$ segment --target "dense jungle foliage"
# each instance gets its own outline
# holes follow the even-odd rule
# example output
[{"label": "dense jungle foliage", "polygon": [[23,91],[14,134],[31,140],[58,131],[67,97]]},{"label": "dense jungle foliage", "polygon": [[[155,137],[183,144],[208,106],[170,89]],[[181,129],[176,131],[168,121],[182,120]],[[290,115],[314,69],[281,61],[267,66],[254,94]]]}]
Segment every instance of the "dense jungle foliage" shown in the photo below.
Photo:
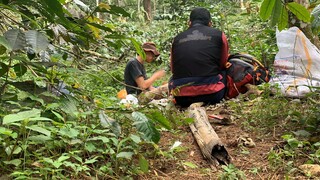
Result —
[{"label": "dense jungle foliage", "polygon": [[[119,103],[117,92],[124,88],[123,79],[123,72],[126,62],[137,53],[145,56],[140,46],[142,42],[151,41],[156,43],[161,53],[160,59],[146,67],[150,73],[160,68],[168,68],[171,42],[175,35],[187,28],[188,15],[193,7],[202,6],[208,8],[212,15],[213,26],[224,31],[230,44],[230,53],[245,52],[254,56],[271,69],[277,49],[275,34],[277,26],[281,30],[290,26],[288,19],[292,18],[310,28],[313,37],[318,37],[319,29],[319,13],[318,2],[311,1],[309,8],[294,2],[283,2],[279,0],[225,1],[195,1],[177,0],[149,1],[153,16],[149,17],[144,5],[144,1],[114,0],[103,1],[77,0],[0,0],[0,169],[0,176],[15,179],[106,179],[135,178],[150,172],[149,159],[161,158],[167,160],[177,159],[175,154],[183,152],[183,148],[176,150],[164,150],[158,145],[163,131],[175,134],[180,134],[179,128],[193,121],[182,112],[176,109],[170,103],[165,107],[153,105],[128,105]],[[281,125],[286,130],[282,140],[288,144],[280,151],[270,150],[270,166],[281,168],[287,176],[295,169],[291,164],[295,159],[304,158],[306,162],[320,164],[320,148],[319,127],[320,121],[319,94],[315,92],[295,103],[279,94],[270,95],[268,83],[258,88],[265,90],[261,101],[249,102],[243,99],[227,102],[234,112],[246,120],[242,126],[249,131],[267,132],[284,119],[291,125]],[[219,177],[226,179],[234,177],[246,178],[235,166],[225,166]],[[186,166],[192,169],[192,163]],[[164,83],[164,79],[156,84]],[[167,79],[171,76],[168,71]]]}]

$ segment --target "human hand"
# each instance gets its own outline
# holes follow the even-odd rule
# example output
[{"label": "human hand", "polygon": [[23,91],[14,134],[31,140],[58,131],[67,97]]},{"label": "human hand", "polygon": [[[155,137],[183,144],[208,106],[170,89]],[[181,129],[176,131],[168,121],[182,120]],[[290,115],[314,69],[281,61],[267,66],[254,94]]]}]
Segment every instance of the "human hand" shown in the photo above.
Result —
[{"label": "human hand", "polygon": [[159,70],[154,73],[154,74],[157,78],[157,79],[161,78],[166,75],[166,71],[163,69],[161,70]]}]

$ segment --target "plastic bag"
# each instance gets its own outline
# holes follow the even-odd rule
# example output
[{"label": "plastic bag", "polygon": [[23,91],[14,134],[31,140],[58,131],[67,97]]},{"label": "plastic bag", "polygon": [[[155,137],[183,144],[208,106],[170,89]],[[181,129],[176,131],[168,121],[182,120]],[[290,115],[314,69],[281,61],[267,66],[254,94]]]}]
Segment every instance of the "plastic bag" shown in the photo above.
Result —
[{"label": "plastic bag", "polygon": [[134,96],[132,94],[128,94],[124,100],[123,98],[120,102],[120,104],[137,105],[139,103],[138,99]]},{"label": "plastic bag", "polygon": [[276,35],[277,41],[277,45],[279,50],[275,57],[274,65],[275,75],[271,78],[270,83],[274,85],[278,85],[281,91],[285,96],[292,97],[302,97],[308,93],[314,91],[316,87],[320,87],[320,52],[310,41],[303,33],[299,28],[295,27],[291,27],[290,29],[281,31],[282,32],[277,31]]}]

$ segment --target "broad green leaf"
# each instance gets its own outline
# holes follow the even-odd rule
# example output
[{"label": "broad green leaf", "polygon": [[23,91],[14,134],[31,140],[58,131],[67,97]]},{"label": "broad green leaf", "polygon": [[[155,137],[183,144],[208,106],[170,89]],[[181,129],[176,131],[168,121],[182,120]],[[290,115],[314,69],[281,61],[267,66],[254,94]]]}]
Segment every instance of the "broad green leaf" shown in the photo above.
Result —
[{"label": "broad green leaf", "polygon": [[20,121],[31,118],[35,118],[40,117],[41,110],[37,109],[32,109],[32,110],[20,112],[16,114],[12,114],[6,115],[3,119],[3,124],[9,124],[11,123]]},{"label": "broad green leaf", "polygon": [[311,14],[313,16],[313,20],[311,25],[312,29],[312,32],[313,30],[314,34],[317,34],[320,30],[320,5],[317,5],[313,10]]},{"label": "broad green leaf", "polygon": [[30,99],[34,101],[42,103],[40,104],[43,105],[45,104],[43,99],[31,94],[29,97]]},{"label": "broad green leaf", "polygon": [[1,62],[0,63],[0,77],[4,75],[8,72],[9,68],[7,65]]},{"label": "broad green leaf", "polygon": [[57,160],[58,162],[62,162],[70,158],[70,156],[66,155],[61,155]]},{"label": "broad green leaf", "polygon": [[[59,113],[52,110],[51,112],[60,120],[64,121],[64,119]],[[49,110],[49,105],[48,108]],[[56,104],[55,102],[54,104]],[[53,105],[52,103],[51,105]]]},{"label": "broad green leaf", "polygon": [[109,143],[110,141],[110,139],[104,136],[95,136],[97,137],[88,138],[87,141],[93,141],[100,140],[104,143]]},{"label": "broad green leaf", "polygon": [[11,44],[7,41],[5,37],[1,36],[0,37],[0,44],[2,45],[7,49],[11,51],[12,49]]},{"label": "broad green leaf", "polygon": [[104,80],[100,77],[94,74],[86,72],[88,73],[85,73],[94,78],[94,80],[99,81],[99,83],[101,83],[107,85],[105,80]]},{"label": "broad green leaf", "polygon": [[92,164],[98,161],[97,158],[99,157],[97,156],[91,159],[86,160],[84,163],[85,164]]},{"label": "broad green leaf", "polygon": [[99,8],[107,10],[107,11],[111,9],[111,8],[108,4],[102,3],[101,2],[98,6]]},{"label": "broad green leaf", "polygon": [[[1,3],[5,5],[8,5],[9,1],[9,0],[0,0]],[[12,1],[10,1],[10,2],[11,2]]]},{"label": "broad green leaf", "polygon": [[55,168],[59,168],[63,163],[62,163],[58,161],[54,161],[52,164]]},{"label": "broad green leaf", "polygon": [[76,163],[71,162],[67,161],[64,161],[63,164],[64,166],[72,168],[74,170],[78,169],[77,168],[76,165],[78,164]]},{"label": "broad green leaf", "polygon": [[110,138],[110,139],[116,147],[117,145],[118,147],[119,141],[117,138]]},{"label": "broad green leaf", "polygon": [[113,119],[109,117],[102,111],[100,111],[99,116],[100,122],[102,126],[106,128],[110,128],[114,134],[115,133],[118,137],[120,135],[121,131],[121,127],[118,122]]},{"label": "broad green leaf", "polygon": [[51,136],[51,132],[43,128],[36,125],[31,125],[33,126],[28,126],[25,128],[32,130],[43,134],[50,137]]},{"label": "broad green leaf", "polygon": [[279,19],[280,15],[281,17],[281,11],[283,7],[281,0],[275,0],[275,5],[274,5],[271,17],[271,26],[274,26],[278,23]]},{"label": "broad green leaf", "polygon": [[182,164],[191,168],[196,168],[199,167],[195,164],[191,162],[183,162]]},{"label": "broad green leaf", "polygon": [[[51,103],[46,105],[46,110],[54,110],[59,108],[57,107],[61,106],[57,103]],[[51,112],[54,114],[60,119],[61,116],[60,113],[58,117],[56,114],[58,112],[53,111]],[[54,97],[53,97],[54,99],[56,98]],[[62,119],[63,121],[63,116]],[[48,97],[50,97],[49,95]],[[42,94],[43,96],[43,93]]]},{"label": "broad green leaf", "polygon": [[151,121],[143,114],[139,112],[133,112],[132,115],[134,121],[136,122],[132,123],[135,125],[139,132],[143,133],[144,134],[144,138],[149,141],[151,140],[152,141],[155,143],[158,143],[160,139],[160,134],[157,129],[156,129]]},{"label": "broad green leaf", "polygon": [[51,140],[51,137],[43,135],[37,135],[33,136],[29,136],[28,139],[28,140],[39,143],[44,143],[46,141]]},{"label": "broad green leaf", "polygon": [[24,75],[27,71],[27,67],[21,63],[17,63],[19,64],[15,64],[13,67],[14,70],[17,76],[20,77]]},{"label": "broad green leaf", "polygon": [[94,144],[89,142],[90,143],[86,143],[85,146],[85,150],[90,151],[88,152],[93,152],[97,149],[95,145]]},{"label": "broad green leaf", "polygon": [[[48,14],[52,16],[51,19],[52,21],[54,17],[54,15],[57,15],[60,19],[61,23],[67,26],[70,26],[70,22],[65,18],[65,14],[64,11],[68,12],[67,11],[66,9],[63,9],[62,5],[59,1],[55,0],[41,0],[43,3],[47,5],[48,6],[43,6],[48,13]],[[76,26],[75,27],[76,29]]]},{"label": "broad green leaf", "polygon": [[137,144],[139,144],[141,141],[140,137],[132,134],[131,133],[130,138]]},{"label": "broad green leaf", "polygon": [[7,103],[18,106],[20,109],[22,107],[18,102],[14,101],[6,101],[6,103]]},{"label": "broad green leaf", "polygon": [[280,31],[284,29],[288,26],[288,13],[285,7],[283,6],[281,10],[281,14],[278,21],[278,30]]},{"label": "broad green leaf", "polygon": [[0,44],[0,55],[2,55],[6,53],[7,48],[4,46]]},{"label": "broad green leaf", "polygon": [[15,160],[7,161],[3,161],[3,163],[8,165],[12,165],[16,166],[16,167],[20,165],[22,161],[19,159],[13,159]]},{"label": "broad green leaf", "polygon": [[47,158],[45,157],[44,156],[43,161],[48,163],[53,164],[53,160],[51,158]]},{"label": "broad green leaf", "polygon": [[125,158],[131,160],[133,153],[134,152],[122,152],[118,153],[116,157],[119,158]]},{"label": "broad green leaf", "polygon": [[14,51],[20,50],[24,49],[27,45],[26,42],[25,33],[18,29],[10,29],[4,33],[4,37],[8,43],[11,50]]},{"label": "broad green leaf", "polygon": [[61,100],[59,104],[60,104],[60,109],[71,116],[72,117],[76,117],[76,115],[78,112],[77,104],[78,104],[74,98],[70,96],[65,97],[67,98],[61,98]]},{"label": "broad green leaf", "polygon": [[146,160],[144,156],[140,155],[139,156],[139,166],[142,172],[147,173],[149,169],[149,164],[147,160]]},{"label": "broad green leaf", "polygon": [[86,23],[88,24],[99,29],[109,32],[113,32],[112,29],[109,28],[109,27],[95,23],[91,23],[90,22]]},{"label": "broad green leaf", "polygon": [[6,102],[6,103],[18,106],[19,108],[23,108],[22,107],[19,103],[15,101],[9,101],[11,100],[7,101]]},{"label": "broad green leaf", "polygon": [[31,121],[52,121],[52,120],[46,117],[32,117],[28,119]]},{"label": "broad green leaf", "polygon": [[36,52],[34,53],[38,53],[43,50],[46,50],[47,46],[48,48],[49,43],[48,39],[44,34],[39,32],[35,30],[30,30],[25,33],[26,39],[28,44],[32,46],[32,49]]},{"label": "broad green leaf", "polygon": [[299,141],[297,139],[293,138],[289,139],[287,141],[291,148],[296,149],[294,148],[298,148],[299,144]]},{"label": "broad green leaf", "polygon": [[109,12],[113,14],[126,17],[130,17],[130,15],[126,10],[121,7],[113,5],[110,5],[111,8]]},{"label": "broad green leaf", "polygon": [[10,136],[11,135],[13,131],[9,129],[2,127],[0,127],[0,134],[2,134]]},{"label": "broad green leaf", "polygon": [[123,8],[116,6],[112,5],[108,5],[104,3],[100,3],[94,11],[95,12],[105,12],[116,15],[120,16],[129,17],[130,17],[130,14],[123,9]]},{"label": "broad green leaf", "polygon": [[21,57],[15,56],[14,59],[21,61],[26,64],[33,67],[35,72],[46,74],[48,73],[46,67],[42,64],[47,62],[32,62],[24,57]]},{"label": "broad green leaf", "polygon": [[70,138],[74,138],[78,136],[79,135],[79,131],[77,129],[64,127],[65,128],[61,128],[58,132],[60,135],[65,136]]},{"label": "broad green leaf", "polygon": [[139,55],[140,56],[144,59],[146,58],[146,55],[141,46],[140,43],[139,43],[133,38],[129,38],[131,42],[134,46],[136,50],[136,51]]},{"label": "broad green leaf", "polygon": [[293,135],[289,134],[285,134],[280,137],[284,139],[284,140],[288,140],[293,138]]},{"label": "broad green leaf", "polygon": [[[10,146],[5,148],[5,151],[7,155],[15,154],[13,155],[18,154],[22,151],[22,148],[18,146],[10,145]],[[14,148],[16,149],[13,149]]]},{"label": "broad green leaf", "polygon": [[155,121],[159,123],[160,125],[169,130],[173,129],[172,128],[172,126],[169,120],[165,117],[158,111],[154,111],[153,113],[152,111],[150,118]]},{"label": "broad green leaf", "polygon": [[260,15],[261,19],[266,20],[269,18],[273,10],[275,3],[276,0],[264,0],[260,8]]},{"label": "broad green leaf", "polygon": [[299,130],[292,133],[296,135],[296,136],[309,137],[311,136],[311,133],[307,132],[309,131],[303,130]]},{"label": "broad green leaf", "polygon": [[295,15],[296,15],[298,19],[303,21],[306,22],[310,22],[311,16],[309,11],[302,5],[295,2],[292,2],[287,4],[287,8]]},{"label": "broad green leaf", "polygon": [[82,143],[84,142],[79,139],[72,139],[69,143],[69,145],[82,144],[84,144]]},{"label": "broad green leaf", "polygon": [[18,135],[17,134],[17,133],[12,131],[12,130],[2,127],[0,127],[0,134],[3,134],[11,137],[15,139],[15,137],[16,139]]},{"label": "broad green leaf", "polygon": [[100,29],[97,28],[89,24],[87,24],[88,28],[91,30],[91,34],[93,34],[96,39],[101,40],[102,39],[100,35],[100,31],[101,33]]},{"label": "broad green leaf", "polygon": [[[82,162],[82,157],[80,157],[77,155],[73,155],[72,157],[78,161],[82,163],[83,161]],[[79,151],[78,152],[79,154]]]}]

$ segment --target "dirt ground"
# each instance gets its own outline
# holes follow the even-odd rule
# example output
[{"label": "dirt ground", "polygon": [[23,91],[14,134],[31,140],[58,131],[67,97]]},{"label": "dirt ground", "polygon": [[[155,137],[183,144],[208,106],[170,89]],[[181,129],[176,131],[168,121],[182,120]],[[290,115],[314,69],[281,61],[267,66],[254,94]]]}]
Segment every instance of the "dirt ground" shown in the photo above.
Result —
[{"label": "dirt ground", "polygon": [[[224,125],[213,123],[209,118],[209,121],[213,128],[224,144],[231,158],[231,162],[235,167],[237,169],[245,175],[245,179],[254,180],[258,179],[265,180],[276,180],[287,179],[283,171],[270,166],[268,159],[268,154],[271,149],[283,146],[283,142],[281,140],[281,130],[278,129],[273,132],[263,133],[246,132],[242,127],[241,123],[244,119],[239,119],[233,120],[232,124],[228,125]],[[165,157],[152,161],[150,166],[151,172],[146,175],[142,175],[139,179],[188,180],[193,180],[198,179],[209,180],[221,179],[222,174],[224,172],[222,166],[218,166],[215,170],[211,168],[207,160],[203,156],[199,147],[188,125],[180,128],[180,133],[176,134],[173,134],[169,132],[163,132],[159,146],[165,149],[169,149],[175,141],[179,141],[183,144],[179,145],[185,149],[175,154],[176,158],[170,159]],[[252,140],[254,147],[246,147],[241,141],[243,138]],[[300,173],[295,173],[288,179],[309,179]],[[237,179],[235,178],[225,176],[223,179]],[[207,109],[207,114],[213,113],[208,110]]]}]

